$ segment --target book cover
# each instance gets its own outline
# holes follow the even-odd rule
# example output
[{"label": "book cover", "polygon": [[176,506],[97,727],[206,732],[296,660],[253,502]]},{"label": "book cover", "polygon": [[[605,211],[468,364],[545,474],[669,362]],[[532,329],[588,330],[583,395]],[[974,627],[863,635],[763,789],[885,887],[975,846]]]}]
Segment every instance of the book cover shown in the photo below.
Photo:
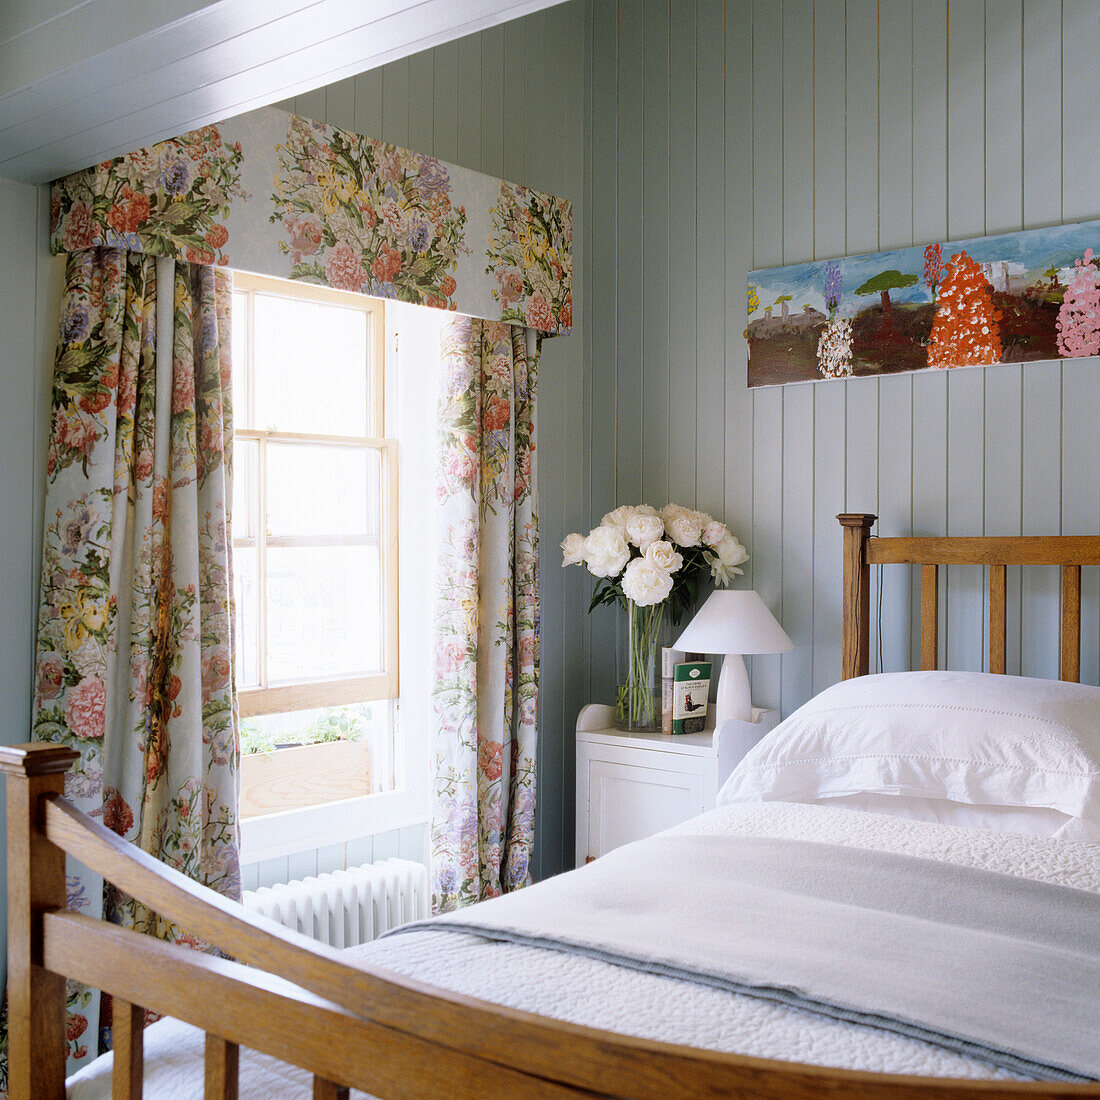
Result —
[{"label": "book cover", "polygon": [[701,732],[706,725],[711,668],[710,661],[682,662],[675,666],[673,681],[672,731],[673,735]]},{"label": "book cover", "polygon": [[684,652],[670,647],[661,647],[661,703],[662,733],[666,735],[672,735],[672,712],[673,678],[675,665],[683,661],[685,657]]}]

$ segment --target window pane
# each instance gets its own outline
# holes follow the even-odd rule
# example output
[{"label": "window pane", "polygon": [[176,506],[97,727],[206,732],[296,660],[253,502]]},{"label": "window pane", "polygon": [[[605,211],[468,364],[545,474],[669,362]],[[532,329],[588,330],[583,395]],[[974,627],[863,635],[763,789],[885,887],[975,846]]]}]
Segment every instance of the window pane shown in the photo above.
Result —
[{"label": "window pane", "polygon": [[269,442],[267,448],[268,535],[379,535],[380,453],[375,449]]},{"label": "window pane", "polygon": [[267,553],[268,621],[268,684],[310,678],[380,671],[382,650],[380,554],[376,546],[344,547],[270,547]]},{"label": "window pane", "polygon": [[259,686],[259,607],[258,584],[258,549],[235,547],[233,553],[235,612],[236,651],[235,657],[237,684],[238,689]]},{"label": "window pane", "polygon": [[247,402],[247,295],[242,292],[234,292],[232,296],[232,379],[234,428],[252,427]]},{"label": "window pane", "polygon": [[256,293],[253,298],[255,343],[254,355],[256,420],[254,427],[270,430],[364,436],[368,434],[367,315],[361,310]]},{"label": "window pane", "polygon": [[258,440],[238,437],[234,439],[233,470],[232,534],[234,538],[256,538],[258,525]]}]

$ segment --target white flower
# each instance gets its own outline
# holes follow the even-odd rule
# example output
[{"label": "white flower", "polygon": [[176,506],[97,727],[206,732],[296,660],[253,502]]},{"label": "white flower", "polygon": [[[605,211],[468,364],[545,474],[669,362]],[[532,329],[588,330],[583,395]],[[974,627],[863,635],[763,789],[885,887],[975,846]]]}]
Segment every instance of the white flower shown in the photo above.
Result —
[{"label": "white flower", "polygon": [[736,567],[748,560],[749,555],[737,538],[731,535],[719,542],[714,553],[705,553],[704,558],[711,567],[712,575],[716,582],[726,587],[732,582],[734,575],[742,574],[743,570]]},{"label": "white flower", "polygon": [[658,516],[659,514],[657,509],[649,505],[638,505],[633,508],[635,515],[641,515]]},{"label": "white flower", "polygon": [[563,552],[563,567],[583,563],[585,556],[585,537],[577,532],[567,535],[560,545]]},{"label": "white flower", "polygon": [[690,547],[699,543],[702,532],[702,526],[693,512],[685,510],[674,516],[670,523],[666,521],[666,530],[673,540],[681,546]]},{"label": "white flower", "polygon": [[584,555],[586,564],[590,572],[596,576],[607,577],[616,576],[627,562],[630,556],[630,550],[621,530],[616,526],[601,525],[590,532],[584,543]]},{"label": "white flower", "polygon": [[712,519],[704,525],[702,536],[702,542],[709,547],[714,548],[726,537],[731,537],[731,533],[725,524]]},{"label": "white flower", "polygon": [[677,504],[670,503],[660,510],[660,515],[664,522],[667,529],[673,520],[689,510]]},{"label": "white flower", "polygon": [[683,557],[677,552],[672,544],[666,540],[659,540],[652,543],[645,552],[645,558],[652,564],[670,573],[677,572],[683,565]]},{"label": "white flower", "polygon": [[643,554],[651,544],[660,539],[664,532],[664,525],[660,517],[654,514],[637,513],[628,521],[626,529],[629,540],[635,544]]},{"label": "white flower", "polygon": [[667,571],[656,566],[645,557],[633,559],[627,566],[622,578],[623,593],[638,606],[648,606],[663,602],[669,595],[672,589],[672,577]]},{"label": "white flower", "polygon": [[636,513],[637,509],[633,506],[622,505],[602,517],[601,526],[618,528],[624,532],[624,538],[627,525]]}]

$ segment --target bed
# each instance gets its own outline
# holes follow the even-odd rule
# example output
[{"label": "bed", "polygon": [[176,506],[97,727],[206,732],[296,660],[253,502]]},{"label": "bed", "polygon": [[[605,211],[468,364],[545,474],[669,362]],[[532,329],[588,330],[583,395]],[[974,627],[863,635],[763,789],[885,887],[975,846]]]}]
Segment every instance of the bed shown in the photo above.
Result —
[{"label": "bed", "polygon": [[[115,996],[115,1050],[68,1083],[73,1100],[104,1096],[164,1095],[230,1097],[240,1095],[339,1097],[356,1088],[377,1097],[455,1096],[808,1097],[1099,1096],[1095,983],[1074,981],[1073,970],[1100,966],[1094,914],[1100,913],[1100,835],[1091,833],[1100,786],[1089,730],[1096,716],[1096,689],[1073,686],[1079,675],[1081,565],[1100,564],[1100,538],[874,539],[872,515],[844,515],[844,680],[790,719],[786,736],[762,744],[731,779],[719,810],[532,889],[389,937],[347,955],[285,932],[164,868],[67,804],[61,792],[71,752],[40,743],[0,750],[8,777],[10,1076],[11,1096],[64,1096],[64,974]],[[1025,986],[1031,1061],[989,1063],[985,1047],[944,1044],[930,1031],[819,1011],[822,1004],[788,1000],[805,967],[860,971],[858,945],[849,965],[832,948],[846,936],[847,913],[872,882],[899,895],[905,921],[930,919],[908,900],[956,899],[958,927],[971,928],[971,881],[996,887],[983,904],[997,920],[1041,926],[1025,947],[1035,974],[1067,967],[1049,991]],[[937,569],[955,562],[990,566],[990,669],[1004,673],[1005,567],[1039,563],[1063,567],[1062,675],[1068,687],[948,677],[946,697],[928,710],[926,677],[935,667]],[[900,689],[908,713],[958,714],[958,700],[990,696],[971,737],[989,754],[979,778],[953,765],[930,780],[913,763],[950,754],[898,752],[881,797],[920,802],[921,782],[942,782],[939,816],[923,821],[859,799],[841,780],[868,764],[858,746],[839,763],[806,748],[840,712],[891,719],[868,728],[876,743],[907,734],[891,725]],[[819,919],[792,926],[809,947],[782,953],[786,972],[749,990],[730,983],[745,961],[724,962],[720,929],[747,920],[776,883],[746,877],[735,907],[719,888],[758,866],[829,893]],[[869,676],[869,567],[894,562],[918,565],[922,576],[922,674],[888,688],[890,705],[864,702],[883,687]],[[65,911],[64,860],[66,852],[230,957],[199,954]],[[950,1003],[965,1039],[973,1018],[1002,1017],[1012,966],[1000,966]],[[1036,691],[1049,693],[1053,710],[1031,715],[1031,738],[997,738],[999,700],[1014,690],[1016,723]],[[675,885],[662,909],[634,884],[655,870]],[[776,926],[801,919],[795,902],[774,910]],[[1044,768],[1010,754],[1041,750],[1057,765]],[[687,935],[676,922],[688,894],[696,905]],[[174,1017],[141,1032],[143,1008]],[[642,957],[655,937],[661,942],[657,967]],[[1037,1058],[1057,1079],[1031,1081]],[[1042,1015],[1047,994],[1070,999]],[[935,996],[935,984],[906,997]],[[966,959],[965,934],[954,949]]]}]

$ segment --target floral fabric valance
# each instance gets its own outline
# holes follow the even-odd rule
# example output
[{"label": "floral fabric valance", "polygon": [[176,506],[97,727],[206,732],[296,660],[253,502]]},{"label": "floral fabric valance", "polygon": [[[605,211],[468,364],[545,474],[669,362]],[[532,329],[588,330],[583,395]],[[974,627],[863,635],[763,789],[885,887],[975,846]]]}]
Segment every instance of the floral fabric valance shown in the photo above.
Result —
[{"label": "floral fabric valance", "polygon": [[547,333],[568,333],[572,324],[572,203],[382,142],[268,107],[104,162],[54,182],[51,194],[51,249],[68,253],[102,245],[328,285],[340,289],[446,309],[490,320],[510,321]]}]

